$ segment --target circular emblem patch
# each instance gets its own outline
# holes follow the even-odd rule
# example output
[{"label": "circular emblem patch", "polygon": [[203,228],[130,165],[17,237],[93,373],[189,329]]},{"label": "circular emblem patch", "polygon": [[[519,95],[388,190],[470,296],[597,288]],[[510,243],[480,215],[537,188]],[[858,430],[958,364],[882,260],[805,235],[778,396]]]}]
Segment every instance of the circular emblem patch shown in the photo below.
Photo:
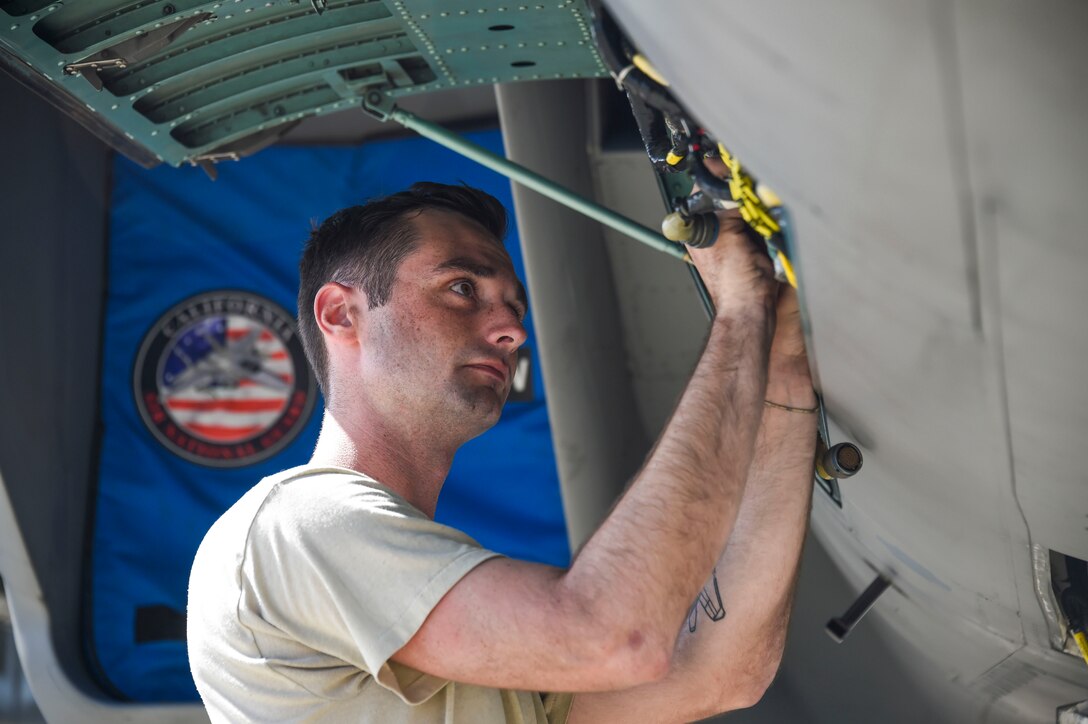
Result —
[{"label": "circular emblem patch", "polygon": [[155,323],[142,342],[134,367],[134,392],[139,413],[150,431],[167,449],[189,461],[213,467],[239,467],[263,460],[284,448],[306,424],[313,409],[317,387],[297,335],[294,318],[275,303],[249,292],[217,291],[194,296],[173,307]]}]

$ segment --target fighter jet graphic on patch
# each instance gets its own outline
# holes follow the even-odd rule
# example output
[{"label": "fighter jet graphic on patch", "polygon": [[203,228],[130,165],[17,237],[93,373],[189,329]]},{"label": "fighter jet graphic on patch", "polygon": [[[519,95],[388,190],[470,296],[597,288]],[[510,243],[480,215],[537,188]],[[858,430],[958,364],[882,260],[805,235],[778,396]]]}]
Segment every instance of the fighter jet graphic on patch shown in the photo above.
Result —
[{"label": "fighter jet graphic on patch", "polygon": [[267,458],[284,448],[306,424],[315,403],[316,383],[306,362],[293,317],[276,304],[254,293],[224,290],[199,294],[180,303],[163,315],[145,335],[134,365],[134,395],[141,417],[154,437],[170,451],[191,462],[214,467],[233,467],[248,465]]}]

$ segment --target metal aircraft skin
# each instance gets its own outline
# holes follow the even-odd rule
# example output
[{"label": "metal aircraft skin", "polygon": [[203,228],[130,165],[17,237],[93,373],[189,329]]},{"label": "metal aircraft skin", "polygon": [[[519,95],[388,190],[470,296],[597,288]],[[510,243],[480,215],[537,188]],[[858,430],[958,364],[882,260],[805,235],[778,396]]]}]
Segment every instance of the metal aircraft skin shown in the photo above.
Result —
[{"label": "metal aircraft skin", "polygon": [[879,573],[893,582],[873,613],[898,642],[896,654],[948,682],[963,701],[954,708],[948,688],[929,692],[966,721],[1044,721],[1088,694],[1088,671],[1064,624],[1053,582],[1066,574],[1056,569],[1088,559],[1088,480],[1085,476],[1088,386],[1078,381],[1079,362],[1088,352],[1088,292],[1079,279],[1088,266],[1088,209],[1078,200],[1088,188],[1087,95],[1088,53],[1077,39],[1088,26],[1088,12],[1080,3],[946,2],[906,5],[889,2],[768,3],[740,8],[719,4],[683,9],[634,0],[611,5],[635,44],[652,60],[685,104],[779,194],[793,216],[815,372],[837,437],[862,446],[866,463],[859,476],[841,482],[842,507],[816,494],[813,531],[858,591]]},{"label": "metal aircraft skin", "polygon": [[[730,721],[774,721],[783,711],[810,721],[914,721],[920,712],[935,722],[1088,722],[1074,707],[1088,698],[1088,667],[1074,644],[1062,600],[1070,570],[1088,559],[1088,386],[1079,379],[1088,350],[1088,243],[1088,140],[1087,4],[1073,0],[1050,0],[1030,5],[1006,0],[936,0],[922,4],[836,0],[822,3],[688,4],[617,0],[606,3],[631,41],[654,65],[684,108],[775,191],[789,211],[815,380],[825,403],[832,440],[854,442],[866,456],[859,474],[815,491],[812,528],[821,550],[848,582],[804,572],[794,618],[807,623],[826,589],[841,597],[841,609],[814,614],[824,620],[843,611],[878,576],[891,584],[835,654],[794,632],[776,697],[794,700],[730,717]],[[572,546],[585,540],[662,424],[698,350],[705,326],[686,269],[519,188],[515,193]],[[652,227],[666,213],[644,152],[609,148],[600,87],[568,77],[564,84],[508,83],[498,87],[498,110],[510,157]],[[43,495],[33,516],[26,514],[28,495],[0,477],[0,564],[24,668],[42,711],[51,722],[206,722],[199,705],[123,703],[109,698],[58,653],[73,647],[56,639],[49,575],[31,553],[56,500]],[[218,163],[217,142],[247,152],[277,139],[276,124],[301,121],[309,106],[241,139],[177,117],[191,148],[160,139],[144,149],[144,161]],[[439,71],[428,77],[414,60],[385,73],[441,85],[440,52],[406,35],[403,55],[424,58]],[[350,3],[362,22],[393,25],[393,3],[316,2],[307,23]],[[151,129],[136,107],[173,112],[177,99],[150,95],[119,110],[138,138]],[[878,688],[875,693],[854,691],[848,681],[816,693],[804,680],[832,667]],[[192,368],[178,386],[211,384],[247,361],[233,358],[216,368]],[[445,92],[443,104],[453,107],[491,81],[473,78],[470,88]],[[572,347],[600,363],[586,370],[561,363]],[[177,3],[205,25],[213,3]],[[35,11],[8,2],[0,10],[22,21]],[[104,81],[122,83],[123,66],[105,65]],[[87,68],[77,68],[57,84],[84,83]],[[842,661],[861,649],[888,659]],[[0,38],[7,55],[21,29]],[[277,4],[244,0],[258,12]],[[588,77],[605,75],[594,59]],[[281,3],[269,12],[298,13]],[[549,295],[561,282],[570,295]],[[583,73],[573,64],[556,75]],[[579,238],[600,241],[588,251]]]}]

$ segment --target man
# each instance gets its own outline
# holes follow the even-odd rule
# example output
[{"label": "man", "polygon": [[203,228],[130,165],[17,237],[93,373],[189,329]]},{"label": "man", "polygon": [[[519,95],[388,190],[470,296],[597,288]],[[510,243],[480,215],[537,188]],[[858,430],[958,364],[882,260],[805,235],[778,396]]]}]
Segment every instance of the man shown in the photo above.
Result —
[{"label": "man", "polygon": [[496,199],[466,187],[417,184],[407,191],[335,214],[312,235],[300,266],[300,333],[326,397],[325,418],[311,464],[263,480],[214,524],[197,554],[190,582],[189,647],[193,675],[213,721],[518,722],[584,723],[688,721],[757,702],[777,670],[810,499],[815,406],[793,292],[779,294],[768,257],[733,214],[722,214],[722,233],[713,248],[692,252],[717,308],[704,353],[665,432],[622,498],[567,570],[502,558],[431,518],[456,448],[495,424],[509,392],[526,309],[525,294],[501,243],[506,219]]}]

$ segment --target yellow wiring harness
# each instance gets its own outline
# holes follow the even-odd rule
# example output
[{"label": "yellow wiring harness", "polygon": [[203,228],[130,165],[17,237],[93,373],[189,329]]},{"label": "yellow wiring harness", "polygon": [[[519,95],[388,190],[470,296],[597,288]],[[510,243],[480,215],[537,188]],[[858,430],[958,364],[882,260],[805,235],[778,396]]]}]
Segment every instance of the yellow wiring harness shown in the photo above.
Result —
[{"label": "yellow wiring harness", "polygon": [[[773,235],[781,233],[781,227],[769,212],[768,207],[781,205],[780,200],[771,190],[761,186],[757,188],[738,160],[730,154],[723,144],[719,143],[718,148],[720,156],[730,171],[729,188],[734,201],[738,203],[742,218],[758,233],[763,237],[775,254],[789,283],[793,288],[797,289],[797,278],[791,262],[782,249],[772,241]],[[637,53],[632,58],[632,64],[655,82],[664,87],[669,87],[669,83],[643,54]],[[665,162],[671,166],[677,166],[685,157],[670,150]]]},{"label": "yellow wiring harness", "polygon": [[[644,55],[637,53],[631,59],[634,66],[659,85],[666,88],[669,88],[669,83]],[[674,150],[670,150],[665,159],[667,164],[671,166],[676,166],[682,162],[686,156],[678,154]]]},{"label": "yellow wiring harness", "polygon": [[767,206],[780,205],[779,199],[772,191],[763,187],[757,189],[751,177],[746,173],[738,160],[719,142],[718,149],[721,159],[730,170],[729,187],[734,201],[738,203],[741,216],[774,250],[789,284],[796,289],[797,279],[792,264],[782,249],[772,242],[772,238],[781,232],[781,227],[771,214]]},{"label": "yellow wiring harness", "polygon": [[1088,638],[1084,631],[1074,631],[1073,636],[1087,665],[1088,663]]},{"label": "yellow wiring harness", "polygon": [[655,82],[664,87],[669,87],[669,83],[656,69],[645,56],[636,53],[632,58],[632,64]]}]

